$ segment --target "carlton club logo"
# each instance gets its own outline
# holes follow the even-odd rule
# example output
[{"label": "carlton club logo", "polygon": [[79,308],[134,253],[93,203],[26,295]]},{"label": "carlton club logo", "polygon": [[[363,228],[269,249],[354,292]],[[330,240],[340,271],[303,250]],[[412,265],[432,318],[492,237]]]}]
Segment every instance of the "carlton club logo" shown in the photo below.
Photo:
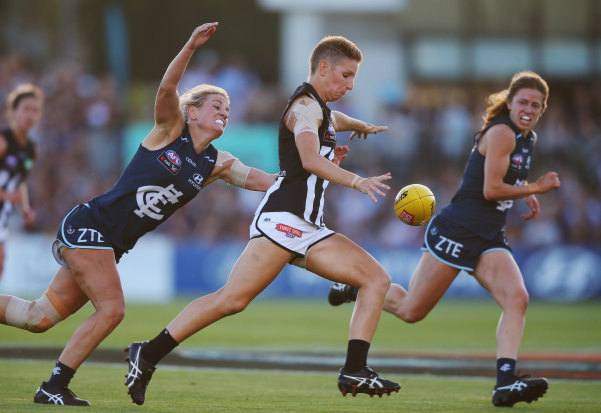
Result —
[{"label": "carlton club logo", "polygon": [[284,224],[277,224],[276,226],[276,230],[280,231],[285,233],[286,236],[291,238],[298,237],[298,238],[302,237],[302,231]]},{"label": "carlton club logo", "polygon": [[164,215],[161,214],[161,206],[168,203],[175,204],[178,202],[178,198],[184,194],[173,187],[175,186],[171,183],[168,187],[164,188],[165,187],[151,185],[139,187],[136,194],[136,200],[139,208],[133,211],[141,218],[146,216],[148,217],[157,220],[163,219]]}]

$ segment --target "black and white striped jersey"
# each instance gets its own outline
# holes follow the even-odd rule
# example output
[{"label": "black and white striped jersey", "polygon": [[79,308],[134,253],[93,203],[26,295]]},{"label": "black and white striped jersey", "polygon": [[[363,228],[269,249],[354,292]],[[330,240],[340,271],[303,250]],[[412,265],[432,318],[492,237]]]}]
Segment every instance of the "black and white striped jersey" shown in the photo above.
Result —
[{"label": "black and white striped jersey", "polygon": [[279,212],[283,211],[293,213],[306,221],[318,226],[324,226],[323,210],[324,206],[324,195],[329,182],[307,171],[303,167],[295,142],[295,135],[285,126],[285,117],[292,103],[299,96],[306,95],[317,101],[322,109],[323,121],[318,131],[320,154],[331,162],[335,154],[336,140],[335,130],[331,122],[331,111],[320,98],[315,90],[310,84],[305,82],[297,89],[290,98],[280,121],[278,141],[279,149],[280,176],[267,192],[257,210],[256,214],[263,212]]},{"label": "black and white striped jersey", "polygon": [[[28,139],[24,146],[20,145],[17,141],[11,128],[0,131],[0,135],[6,140],[7,146],[4,156],[0,158],[0,189],[9,192],[13,192],[19,189],[19,185],[24,182],[35,161],[35,143]],[[0,226],[5,227],[7,222],[8,217],[12,209],[12,204],[8,201],[4,200],[0,200]]]}]

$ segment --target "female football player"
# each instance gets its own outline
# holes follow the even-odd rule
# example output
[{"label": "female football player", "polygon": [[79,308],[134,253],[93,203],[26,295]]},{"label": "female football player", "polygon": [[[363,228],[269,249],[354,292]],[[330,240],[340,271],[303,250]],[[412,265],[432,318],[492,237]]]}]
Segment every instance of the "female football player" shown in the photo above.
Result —
[{"label": "female football player", "polygon": [[155,228],[195,196],[201,189],[217,179],[251,190],[266,191],[275,181],[276,176],[246,166],[230,154],[216,149],[211,143],[222,135],[227,124],[230,104],[228,95],[223,89],[209,85],[197,86],[179,97],[177,91],[178,84],[195,49],[204,44],[217,29],[218,23],[207,23],[195,29],[190,38],[168,67],[160,84],[155,103],[155,125],[146,137],[114,187],[104,194],[74,208],[67,215],[60,226],[53,248],[54,256],[61,266],[43,295],[37,300],[32,302],[5,295],[0,296],[0,322],[34,332],[43,332],[78,310],[89,300],[94,306],[95,312],[81,324],[71,337],[59,358],[48,382],[43,382],[35,394],[34,402],[46,404],[89,405],[87,401],[77,398],[67,387],[76,370],[105,337],[118,325],[124,316],[124,299],[116,264],[124,253],[133,248],[139,238]]},{"label": "female football player", "polygon": [[336,101],[352,89],[362,56],[355,44],[342,37],[325,37],[315,48],[311,56],[309,78],[292,95],[281,119],[279,127],[279,158],[281,171],[277,180],[267,192],[256,212],[250,231],[250,240],[231,272],[227,283],[218,291],[194,300],[150,342],[133,342],[128,349],[129,369],[126,382],[133,402],[143,404],[147,386],[157,362],[188,337],[224,317],[240,312],[275,279],[287,263],[295,264],[330,280],[349,283],[360,288],[351,322],[346,363],[339,373],[338,386],[342,393],[389,394],[400,389],[400,384],[379,377],[367,364],[368,349],[378,323],[386,293],[390,285],[390,278],[381,265],[363,249],[344,236],[330,230],[325,226],[323,217],[324,193],[329,182],[350,187],[368,195],[376,203],[376,195],[384,196],[389,187],[383,182],[391,178],[389,174],[364,178],[339,167],[335,152],[337,131],[354,131],[353,135],[363,137],[386,129],[347,116],[329,109],[326,103]]},{"label": "female football player", "polygon": [[44,100],[44,94],[39,88],[31,84],[20,84],[7,96],[6,105],[9,128],[0,131],[0,279],[2,275],[4,260],[4,244],[8,235],[8,220],[14,204],[19,206],[23,213],[25,226],[33,222],[35,215],[29,201],[29,194],[26,179],[37,157],[38,145],[29,138],[29,131],[38,124],[42,116]]},{"label": "female football player", "polygon": [[[537,136],[533,129],[546,109],[549,90],[546,82],[538,74],[527,71],[515,74],[508,88],[489,96],[483,127],[475,136],[475,143],[465,169],[462,184],[449,205],[440,211],[428,224],[422,256],[411,279],[408,291],[394,282],[386,296],[384,309],[409,323],[420,321],[432,310],[461,270],[471,273],[484,288],[488,290],[503,310],[497,329],[497,378],[492,401],[495,406],[510,406],[521,401],[531,402],[543,396],[548,386],[546,379],[534,379],[516,376],[516,362],[524,328],[525,314],[529,298],[521,274],[505,236],[504,229],[507,211],[511,208],[515,199],[524,199],[531,212],[521,216],[525,220],[536,219],[540,212],[540,206],[535,194],[543,194],[561,185],[556,172],[548,172],[533,183],[526,182]],[[330,288],[329,301],[333,306],[355,299],[354,287],[336,284]]]}]

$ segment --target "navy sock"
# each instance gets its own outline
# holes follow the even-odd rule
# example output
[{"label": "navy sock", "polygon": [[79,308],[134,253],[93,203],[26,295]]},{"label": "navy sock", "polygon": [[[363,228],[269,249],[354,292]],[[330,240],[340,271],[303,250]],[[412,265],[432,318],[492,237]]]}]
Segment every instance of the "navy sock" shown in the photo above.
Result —
[{"label": "navy sock", "polygon": [[180,344],[171,336],[167,329],[163,329],[157,336],[142,347],[141,354],[144,359],[154,365],[155,365],[176,347]]},{"label": "navy sock", "polygon": [[55,367],[47,383],[51,386],[68,387],[69,384],[72,378],[76,371],[57,360]]},{"label": "navy sock", "polygon": [[515,377],[516,360],[508,358],[498,358],[497,361],[497,385],[504,385],[512,382]]},{"label": "navy sock", "polygon": [[348,346],[346,362],[344,368],[345,372],[351,373],[359,371],[367,365],[367,356],[370,345],[370,343],[362,340],[356,339],[352,339],[348,341]]}]

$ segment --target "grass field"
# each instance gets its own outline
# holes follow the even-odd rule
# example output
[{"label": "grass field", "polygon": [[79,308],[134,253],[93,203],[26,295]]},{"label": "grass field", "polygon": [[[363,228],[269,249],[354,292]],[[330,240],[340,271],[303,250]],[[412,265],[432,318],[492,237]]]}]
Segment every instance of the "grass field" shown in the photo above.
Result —
[{"label": "grass field", "polygon": [[[489,379],[421,376],[390,376],[403,384],[401,392],[390,397],[371,399],[364,395],[343,398],[336,389],[335,374],[199,369],[163,369],[158,370],[150,386],[147,403],[142,407],[145,411],[274,412],[367,412],[407,411],[412,412],[464,412],[494,410],[490,401],[493,382]],[[245,312],[221,321],[183,343],[181,348],[271,350],[345,353],[351,306],[329,307],[325,301],[277,300],[257,300]],[[495,343],[494,334],[499,313],[498,307],[491,301],[463,301],[443,300],[427,319],[410,326],[387,314],[383,314],[370,354],[410,351],[453,352],[472,351],[494,353]],[[528,310],[526,331],[522,351],[567,352],[601,352],[601,302],[561,304],[532,302]],[[34,389],[51,374],[52,361],[2,360],[2,346],[62,347],[79,322],[93,311],[89,306],[46,333],[36,335],[0,325],[0,385],[4,396],[0,402],[0,412],[44,410],[52,408],[31,404]],[[125,411],[134,408],[122,384],[125,366],[84,363],[72,384],[74,392],[92,402],[92,410]],[[105,348],[122,348],[132,341],[153,338],[187,302],[178,301],[159,305],[128,304],[126,319],[100,347]],[[518,410],[553,412],[601,412],[600,382],[552,380],[548,394],[537,403],[515,405]]]}]

